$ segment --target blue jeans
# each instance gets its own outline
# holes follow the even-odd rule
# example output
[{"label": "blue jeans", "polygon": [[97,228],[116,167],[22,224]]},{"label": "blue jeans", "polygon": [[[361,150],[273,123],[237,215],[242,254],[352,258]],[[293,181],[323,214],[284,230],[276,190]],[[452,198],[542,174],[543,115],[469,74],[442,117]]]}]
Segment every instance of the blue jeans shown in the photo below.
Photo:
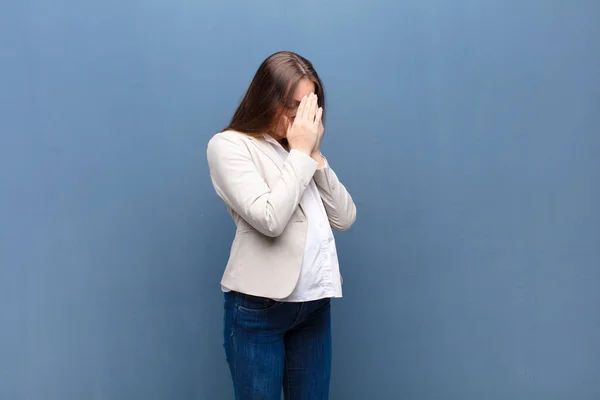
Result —
[{"label": "blue jeans", "polygon": [[280,400],[282,388],[285,400],[328,400],[330,382],[332,345],[331,336],[330,300],[326,299],[300,303],[285,303],[235,292],[225,292],[224,346],[233,381],[235,400]]}]

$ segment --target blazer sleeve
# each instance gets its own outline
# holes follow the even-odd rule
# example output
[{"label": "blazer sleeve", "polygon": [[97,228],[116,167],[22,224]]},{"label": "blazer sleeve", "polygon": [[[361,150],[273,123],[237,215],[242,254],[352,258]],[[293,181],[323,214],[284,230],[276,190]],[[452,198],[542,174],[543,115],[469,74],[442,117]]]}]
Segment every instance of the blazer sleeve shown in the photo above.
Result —
[{"label": "blazer sleeve", "polygon": [[356,207],[351,196],[345,187],[339,180],[337,176],[325,159],[325,166],[317,170],[314,176],[315,183],[316,183],[326,211],[331,226],[336,230],[343,231],[348,229],[352,226],[356,219]]},{"label": "blazer sleeve", "polygon": [[245,142],[235,135],[242,135],[235,133],[226,134],[222,133],[213,136],[207,147],[207,157],[212,183],[219,197],[248,223],[262,234],[272,237],[276,237],[282,234],[298,205],[316,170],[318,163],[306,154],[292,149],[283,165],[279,179],[270,188],[266,183],[257,169]]}]

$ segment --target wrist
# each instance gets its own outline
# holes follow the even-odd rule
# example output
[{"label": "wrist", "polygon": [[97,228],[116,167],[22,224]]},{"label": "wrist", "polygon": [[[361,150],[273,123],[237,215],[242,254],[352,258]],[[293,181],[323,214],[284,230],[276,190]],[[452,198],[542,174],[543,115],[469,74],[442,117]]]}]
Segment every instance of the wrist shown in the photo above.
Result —
[{"label": "wrist", "polygon": [[324,158],[321,152],[319,151],[313,151],[310,157],[318,163],[318,168],[322,168],[324,165]]},{"label": "wrist", "polygon": [[295,146],[291,144],[290,145],[290,150],[293,149],[301,152],[312,158],[312,149],[309,149],[302,146]]}]

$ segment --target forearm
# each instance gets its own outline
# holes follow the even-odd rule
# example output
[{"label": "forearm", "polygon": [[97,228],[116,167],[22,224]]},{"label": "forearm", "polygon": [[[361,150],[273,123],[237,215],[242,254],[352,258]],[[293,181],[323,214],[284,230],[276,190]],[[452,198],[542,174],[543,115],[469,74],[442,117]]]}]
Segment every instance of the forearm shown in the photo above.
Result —
[{"label": "forearm", "polygon": [[351,196],[345,187],[339,180],[336,174],[330,167],[324,157],[321,157],[322,166],[315,172],[314,179],[317,185],[331,225],[337,230],[347,230],[352,226],[356,218],[356,207]]},{"label": "forearm", "polygon": [[221,198],[237,213],[247,222],[264,235],[275,237],[280,235],[287,225],[314,173],[317,163],[305,154],[292,150],[284,164],[280,177],[270,188],[266,183],[257,170],[252,159],[244,148],[224,135],[218,135],[210,141],[207,152],[211,178],[216,191]]}]

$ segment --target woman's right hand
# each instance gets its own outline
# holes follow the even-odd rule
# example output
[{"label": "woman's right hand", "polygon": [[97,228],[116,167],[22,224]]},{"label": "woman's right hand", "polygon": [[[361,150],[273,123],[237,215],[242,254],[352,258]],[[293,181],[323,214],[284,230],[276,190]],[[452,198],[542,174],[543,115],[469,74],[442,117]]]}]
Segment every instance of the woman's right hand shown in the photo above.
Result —
[{"label": "woman's right hand", "polygon": [[322,115],[323,111],[321,107],[318,107],[317,95],[312,92],[309,96],[302,99],[297,111],[294,121],[289,126],[287,134],[287,138],[290,148],[301,151],[310,156],[318,139]]}]

